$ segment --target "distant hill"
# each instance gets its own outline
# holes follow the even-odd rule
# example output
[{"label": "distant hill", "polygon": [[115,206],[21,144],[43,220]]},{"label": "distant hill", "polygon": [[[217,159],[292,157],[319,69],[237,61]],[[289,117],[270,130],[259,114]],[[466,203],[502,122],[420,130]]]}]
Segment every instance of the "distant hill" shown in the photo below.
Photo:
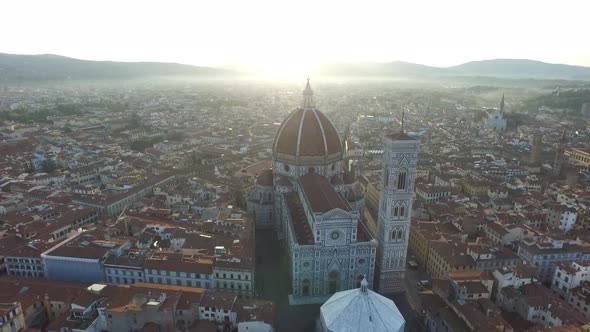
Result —
[{"label": "distant hill", "polygon": [[334,75],[339,76],[407,76],[411,77],[416,76],[422,76],[439,75],[444,73],[444,68],[440,68],[400,61],[394,61],[396,62],[379,63],[375,62],[353,63],[328,63],[320,66],[313,72],[320,75],[330,76]]},{"label": "distant hill", "polygon": [[[158,76],[183,76],[209,78],[225,77],[250,73],[246,70],[231,68],[226,69],[194,66],[175,63],[147,62],[122,62],[81,60],[55,55],[21,55],[0,53],[0,82],[49,81],[115,79],[134,79]],[[459,77],[464,78],[480,78],[484,77],[510,79],[553,79],[590,80],[590,67],[546,63],[538,61],[522,59],[496,59],[493,60],[474,61],[451,67],[435,67],[399,61],[382,63],[374,62],[344,63],[333,62],[321,65],[311,71],[312,75],[325,76],[405,78],[422,78],[426,79]]]},{"label": "distant hill", "polygon": [[451,67],[435,67],[397,61],[384,63],[332,63],[319,66],[314,72],[321,75],[336,76],[368,76],[425,78],[459,76],[468,77],[526,78],[545,79],[563,79],[590,80],[590,67],[576,66],[557,64],[552,64],[538,61],[522,59],[495,59],[493,60],[474,61]]},{"label": "distant hill", "polygon": [[577,66],[560,64],[554,64],[531,60],[523,59],[497,59],[493,60],[475,61],[448,68],[448,70],[456,74],[462,74],[470,76],[482,76],[505,77],[526,78],[530,77],[537,78],[585,79],[590,79],[590,67]]},{"label": "distant hill", "polygon": [[174,63],[146,62],[128,62],[94,61],[82,60],[55,55],[21,55],[0,53],[0,82],[15,81],[95,80],[100,79],[131,79],[155,76],[187,76],[214,77],[230,75],[234,72],[228,70],[205,67],[199,67]]}]

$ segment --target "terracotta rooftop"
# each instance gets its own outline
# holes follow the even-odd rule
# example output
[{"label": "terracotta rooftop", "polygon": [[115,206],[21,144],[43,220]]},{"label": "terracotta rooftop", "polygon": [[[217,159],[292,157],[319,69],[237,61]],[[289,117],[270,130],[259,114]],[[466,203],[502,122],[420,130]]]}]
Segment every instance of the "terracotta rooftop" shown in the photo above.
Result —
[{"label": "terracotta rooftop", "polygon": [[324,213],[337,208],[347,211],[350,211],[350,207],[346,203],[342,197],[336,192],[334,188],[327,179],[316,173],[312,172],[305,175],[300,178],[301,184],[313,212]]},{"label": "terracotta rooftop", "polygon": [[287,203],[291,216],[291,221],[292,221],[298,243],[302,245],[309,244],[314,244],[313,236],[304,211],[301,202],[297,193],[291,193],[285,196]]},{"label": "terracotta rooftop", "polygon": [[333,125],[324,114],[316,109],[312,109],[296,108],[280,126],[274,144],[274,152],[300,157],[310,156],[326,156],[338,153],[342,153],[342,145],[338,133]]}]

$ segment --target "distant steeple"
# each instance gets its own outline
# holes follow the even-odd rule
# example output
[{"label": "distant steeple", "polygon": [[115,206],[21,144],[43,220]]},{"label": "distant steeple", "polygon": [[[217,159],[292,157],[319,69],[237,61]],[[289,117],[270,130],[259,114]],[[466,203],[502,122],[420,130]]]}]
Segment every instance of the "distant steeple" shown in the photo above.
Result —
[{"label": "distant steeple", "polygon": [[504,93],[503,93],[500,105],[500,111],[503,112],[504,112],[505,102],[505,98]]},{"label": "distant steeple", "polygon": [[563,155],[564,157],[565,148],[567,141],[567,128],[564,128],[555,152],[554,160],[553,165],[553,171],[554,175],[559,176],[561,173],[562,168],[563,164],[565,161]]},{"label": "distant steeple", "polygon": [[402,110],[401,123],[401,127],[400,132],[403,133],[404,131],[404,120],[405,112],[405,108],[403,109]]},{"label": "distant steeple", "polygon": [[305,109],[311,109],[315,108],[315,106],[313,100],[313,91],[311,88],[310,83],[310,79],[308,76],[307,81],[307,83],[304,90],[303,91],[303,102],[302,107]]}]

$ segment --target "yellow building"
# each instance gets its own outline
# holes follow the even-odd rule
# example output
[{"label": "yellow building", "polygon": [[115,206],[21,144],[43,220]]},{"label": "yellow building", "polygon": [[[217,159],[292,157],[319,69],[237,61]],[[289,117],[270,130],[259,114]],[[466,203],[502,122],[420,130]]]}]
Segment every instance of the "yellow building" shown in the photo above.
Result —
[{"label": "yellow building", "polygon": [[428,169],[420,168],[417,169],[416,178],[423,178],[427,180],[429,180],[430,172]]},{"label": "yellow building", "polygon": [[430,248],[426,271],[433,277],[445,277],[449,275],[449,273],[457,271],[474,270],[476,267],[476,262],[471,256],[467,254],[463,245],[455,243],[450,243],[442,241],[430,241]]},{"label": "yellow building", "polygon": [[409,243],[409,250],[414,256],[417,263],[426,267],[428,262],[430,247],[430,241],[437,240],[440,238],[436,229],[434,222],[413,220],[410,228]]},{"label": "yellow building", "polygon": [[584,166],[589,167],[590,165],[590,149],[569,148],[565,150],[565,155],[570,157],[569,158],[570,162],[574,164],[580,164]]},{"label": "yellow building", "polygon": [[379,206],[380,194],[380,189],[381,184],[381,175],[377,174],[371,175],[361,175],[360,183],[365,193],[366,201],[366,206],[376,217]]},{"label": "yellow building", "polygon": [[488,191],[493,184],[489,181],[485,180],[469,179],[463,179],[460,181],[463,193],[468,196],[476,196],[487,195]]}]

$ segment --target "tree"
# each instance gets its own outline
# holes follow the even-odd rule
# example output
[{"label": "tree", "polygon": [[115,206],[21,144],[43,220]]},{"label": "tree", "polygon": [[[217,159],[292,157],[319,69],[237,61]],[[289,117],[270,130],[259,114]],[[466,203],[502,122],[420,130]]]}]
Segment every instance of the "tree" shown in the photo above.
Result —
[{"label": "tree", "polygon": [[34,169],[31,162],[29,161],[27,161],[23,166],[23,172],[26,173],[34,173],[35,170]]}]

